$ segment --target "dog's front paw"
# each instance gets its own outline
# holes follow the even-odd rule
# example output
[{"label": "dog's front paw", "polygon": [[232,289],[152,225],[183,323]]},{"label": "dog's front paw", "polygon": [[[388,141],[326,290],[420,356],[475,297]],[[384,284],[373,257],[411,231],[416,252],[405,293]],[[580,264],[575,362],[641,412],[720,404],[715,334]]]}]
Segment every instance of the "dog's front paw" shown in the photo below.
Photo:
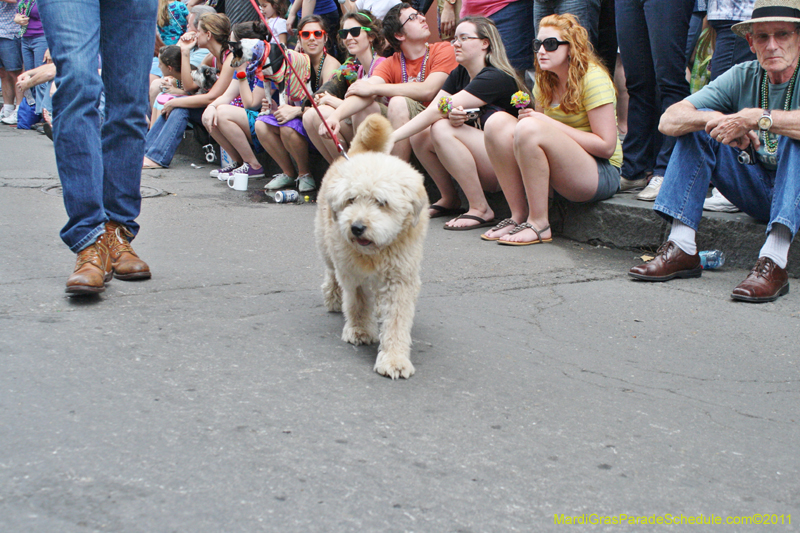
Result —
[{"label": "dog's front paw", "polygon": [[342,335],[342,340],[354,345],[368,345],[378,342],[378,337],[376,333],[360,328],[348,326],[345,326]]},{"label": "dog's front paw", "polygon": [[404,355],[390,354],[383,351],[379,351],[374,369],[379,374],[395,379],[402,377],[402,378],[407,379],[415,373],[415,369],[409,358]]}]

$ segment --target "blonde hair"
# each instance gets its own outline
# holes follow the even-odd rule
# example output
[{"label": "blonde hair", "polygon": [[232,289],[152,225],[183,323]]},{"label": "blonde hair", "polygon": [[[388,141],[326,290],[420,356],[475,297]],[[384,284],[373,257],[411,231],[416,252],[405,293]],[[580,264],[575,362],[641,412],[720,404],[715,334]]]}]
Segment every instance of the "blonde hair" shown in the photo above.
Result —
[{"label": "blonde hair", "polygon": [[529,94],[529,92],[523,81],[509,61],[500,35],[493,21],[485,17],[479,16],[468,16],[459,20],[459,25],[466,22],[471,23],[475,28],[478,37],[489,41],[489,46],[486,52],[485,61],[486,66],[490,66],[495,68],[512,77],[515,81],[519,90]]},{"label": "blonde hair", "polygon": [[158,16],[157,23],[158,27],[163,28],[169,25],[170,21],[170,16],[169,5],[172,0],[158,0]]},{"label": "blonde hair", "polygon": [[[582,101],[582,81],[591,64],[601,69],[608,75],[608,71],[596,54],[589,40],[587,30],[579,24],[578,20],[571,14],[545,16],[540,22],[540,28],[544,26],[557,29],[561,34],[561,39],[569,43],[568,61],[569,63],[566,90],[560,101],[561,110],[567,114],[573,114],[578,112]],[[552,72],[543,70],[538,64],[538,54],[534,53],[534,64],[536,71],[535,82],[539,89],[538,103],[543,107],[550,107],[559,84],[558,76]]]}]

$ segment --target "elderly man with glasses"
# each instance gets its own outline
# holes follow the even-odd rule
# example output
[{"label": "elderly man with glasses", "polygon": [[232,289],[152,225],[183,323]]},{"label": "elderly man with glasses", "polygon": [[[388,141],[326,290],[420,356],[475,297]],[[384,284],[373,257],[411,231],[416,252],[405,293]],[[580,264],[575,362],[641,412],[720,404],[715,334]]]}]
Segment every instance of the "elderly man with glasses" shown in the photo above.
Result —
[{"label": "elderly man with glasses", "polygon": [[[377,107],[371,105],[378,99],[388,99],[388,117],[394,128],[398,128],[425,109],[442,87],[449,74],[458,65],[451,44],[446,42],[428,44],[430,32],[424,15],[404,1],[390,9],[383,21],[383,33],[395,53],[376,68],[372,76],[355,82],[349,87],[344,102],[326,119],[335,135],[339,130],[339,122],[358,113],[374,112]],[[419,147],[431,142],[429,131],[425,130],[409,139],[396,143],[391,153],[405,160],[410,160],[412,145]],[[329,137],[324,124],[319,127],[319,135],[325,138]],[[442,167],[439,172],[447,174]]]},{"label": "elderly man with glasses", "polygon": [[747,302],[770,302],[789,292],[786,266],[790,244],[800,224],[800,178],[800,93],[796,85],[800,52],[800,0],[757,0],[751,19],[733,26],[732,30],[747,41],[757,60],[736,65],[703,89],[669,108],[661,118],[660,129],[664,134],[677,137],[676,146],[668,165],[663,185],[654,206],[657,213],[672,221],[671,233],[653,261],[632,268],[629,273],[634,278],[646,281],[665,281],[675,278],[700,277],[702,269],[695,242],[695,233],[701,220],[703,203],[710,181],[727,198],[744,212],[767,223],[767,237],[755,265],[747,278],[733,290],[731,298]]}]

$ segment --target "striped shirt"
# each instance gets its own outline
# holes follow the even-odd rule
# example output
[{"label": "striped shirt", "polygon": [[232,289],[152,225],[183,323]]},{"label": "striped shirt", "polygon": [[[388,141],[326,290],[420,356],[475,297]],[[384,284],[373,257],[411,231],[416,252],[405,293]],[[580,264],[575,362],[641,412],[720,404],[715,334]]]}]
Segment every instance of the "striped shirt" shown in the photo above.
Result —
[{"label": "striped shirt", "polygon": [[[587,112],[603,105],[610,103],[616,110],[616,93],[613,83],[608,74],[596,65],[592,64],[588,69],[582,81],[582,101],[577,113],[568,115],[561,110],[560,104],[543,110],[545,115],[577,130],[591,132],[591,128]],[[621,142],[617,139],[616,147],[613,155],[609,160],[612,165],[619,168],[623,161]],[[533,94],[535,101],[540,102],[541,95],[537,85]]]}]

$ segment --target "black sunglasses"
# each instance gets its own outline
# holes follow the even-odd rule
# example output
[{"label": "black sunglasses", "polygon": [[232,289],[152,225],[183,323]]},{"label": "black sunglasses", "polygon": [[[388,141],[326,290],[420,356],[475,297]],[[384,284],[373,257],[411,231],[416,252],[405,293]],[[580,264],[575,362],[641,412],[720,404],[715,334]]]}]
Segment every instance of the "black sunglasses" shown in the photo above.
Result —
[{"label": "black sunglasses", "polygon": [[338,34],[340,39],[346,39],[348,34],[355,38],[361,34],[361,29],[369,33],[372,29],[365,27],[353,27],[348,29],[342,29],[338,30]]},{"label": "black sunglasses", "polygon": [[556,50],[561,45],[570,43],[567,41],[561,41],[553,37],[547,38],[542,41],[534,38],[533,45],[534,52],[538,52],[543,45],[545,50],[545,51],[552,52]]}]

